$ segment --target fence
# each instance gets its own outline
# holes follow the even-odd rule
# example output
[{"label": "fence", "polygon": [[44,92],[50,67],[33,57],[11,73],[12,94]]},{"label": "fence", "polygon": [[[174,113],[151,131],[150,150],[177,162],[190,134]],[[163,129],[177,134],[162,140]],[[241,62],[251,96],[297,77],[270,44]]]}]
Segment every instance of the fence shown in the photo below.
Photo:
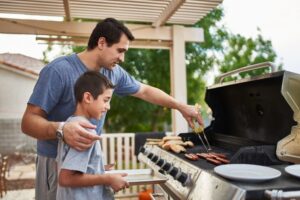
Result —
[{"label": "fence", "polygon": [[[143,169],[146,167],[144,163],[138,162],[137,157],[134,152],[135,152],[135,133],[111,133],[109,134],[103,134],[101,142],[103,151],[104,163],[110,164],[111,163],[115,163],[115,169]],[[144,188],[150,186],[133,186],[117,193],[115,197],[128,197],[132,196],[133,197],[137,195],[139,191],[140,191]]]}]

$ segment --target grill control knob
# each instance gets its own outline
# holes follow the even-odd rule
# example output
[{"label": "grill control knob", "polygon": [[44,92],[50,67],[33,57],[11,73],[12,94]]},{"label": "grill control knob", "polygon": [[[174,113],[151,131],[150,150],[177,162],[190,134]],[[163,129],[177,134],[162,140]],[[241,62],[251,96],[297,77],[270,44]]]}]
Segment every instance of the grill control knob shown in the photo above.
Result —
[{"label": "grill control knob", "polygon": [[187,173],[182,172],[178,178],[177,180],[184,186],[187,186],[192,184],[191,175],[189,174],[185,174]]},{"label": "grill control knob", "polygon": [[158,172],[164,175],[165,175],[165,171],[163,169],[159,169],[159,171]]},{"label": "grill control knob", "polygon": [[156,163],[158,160],[158,156],[156,155],[154,155],[151,159],[152,162]]},{"label": "grill control knob", "polygon": [[180,173],[180,171],[177,167],[173,167],[171,171],[170,170],[170,174],[175,180]]},{"label": "grill control knob", "polygon": [[141,153],[145,154],[146,150],[144,147],[141,147],[140,150]]},{"label": "grill control knob", "polygon": [[162,169],[167,172],[168,171],[170,170],[171,166],[171,164],[167,162],[163,165]]},{"label": "grill control knob", "polygon": [[163,159],[159,159],[157,163],[158,166],[161,167],[165,164],[166,161]]},{"label": "grill control knob", "polygon": [[150,153],[146,156],[150,159],[152,158],[154,154],[152,153]]}]

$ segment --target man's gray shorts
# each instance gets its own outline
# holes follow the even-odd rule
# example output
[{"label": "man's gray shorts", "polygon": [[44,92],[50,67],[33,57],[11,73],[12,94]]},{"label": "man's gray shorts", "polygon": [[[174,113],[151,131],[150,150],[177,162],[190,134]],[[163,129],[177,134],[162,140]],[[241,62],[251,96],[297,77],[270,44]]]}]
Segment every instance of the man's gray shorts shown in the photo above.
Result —
[{"label": "man's gray shorts", "polygon": [[38,156],[37,158],[36,165],[36,173],[35,192],[36,200],[56,200],[57,180],[57,165],[55,159],[56,158],[50,158],[42,156]]}]

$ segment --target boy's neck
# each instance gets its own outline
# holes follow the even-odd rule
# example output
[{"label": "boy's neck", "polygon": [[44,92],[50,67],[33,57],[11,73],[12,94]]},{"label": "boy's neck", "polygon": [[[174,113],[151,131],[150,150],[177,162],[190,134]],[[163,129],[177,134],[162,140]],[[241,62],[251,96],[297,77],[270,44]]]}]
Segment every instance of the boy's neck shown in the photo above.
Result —
[{"label": "boy's neck", "polygon": [[79,103],[78,103],[76,107],[76,109],[74,113],[75,116],[82,116],[88,119],[89,119],[91,118],[89,114],[85,108]]}]

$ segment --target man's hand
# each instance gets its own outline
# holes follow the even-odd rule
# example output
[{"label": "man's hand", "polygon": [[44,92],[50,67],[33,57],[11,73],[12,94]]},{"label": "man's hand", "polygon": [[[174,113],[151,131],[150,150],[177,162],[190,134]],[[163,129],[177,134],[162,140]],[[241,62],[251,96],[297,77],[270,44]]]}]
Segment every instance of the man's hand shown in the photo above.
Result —
[{"label": "man's hand", "polygon": [[197,119],[196,120],[199,124],[203,126],[204,125],[203,120],[201,114],[200,114],[195,106],[188,105],[184,104],[180,104],[179,108],[178,109],[186,120],[191,128],[194,128],[194,124],[193,119]]},{"label": "man's hand", "polygon": [[83,122],[78,121],[74,121],[72,122],[68,122],[64,125],[63,129],[64,137],[64,141],[69,145],[79,151],[81,151],[85,150],[93,145],[94,141],[101,139],[101,137],[97,135],[89,133],[85,128],[94,129],[96,128],[96,126],[88,122],[82,121]]},{"label": "man's hand", "polygon": [[121,190],[129,187],[129,183],[122,177],[124,177],[128,175],[125,173],[119,173],[117,174],[110,174],[110,181],[109,185],[111,186],[115,193],[116,192],[117,192]]}]

